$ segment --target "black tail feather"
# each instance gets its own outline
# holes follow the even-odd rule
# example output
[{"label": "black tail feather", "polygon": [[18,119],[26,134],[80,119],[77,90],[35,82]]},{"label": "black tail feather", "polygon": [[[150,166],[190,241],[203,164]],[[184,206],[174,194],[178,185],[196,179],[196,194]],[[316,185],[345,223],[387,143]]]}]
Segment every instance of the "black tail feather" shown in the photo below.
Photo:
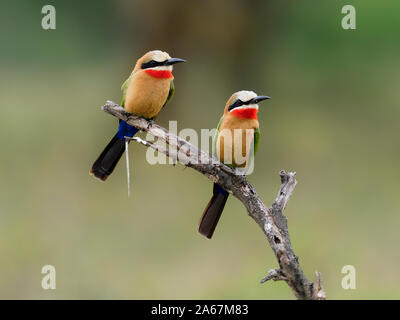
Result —
[{"label": "black tail feather", "polygon": [[204,211],[199,223],[199,233],[208,238],[211,239],[220,218],[229,195],[230,194],[216,184],[214,184],[213,189],[213,195],[207,206]]},{"label": "black tail feather", "polygon": [[125,150],[125,141],[120,139],[115,135],[108,144],[94,163],[89,173],[104,182],[107,178],[113,171]]}]

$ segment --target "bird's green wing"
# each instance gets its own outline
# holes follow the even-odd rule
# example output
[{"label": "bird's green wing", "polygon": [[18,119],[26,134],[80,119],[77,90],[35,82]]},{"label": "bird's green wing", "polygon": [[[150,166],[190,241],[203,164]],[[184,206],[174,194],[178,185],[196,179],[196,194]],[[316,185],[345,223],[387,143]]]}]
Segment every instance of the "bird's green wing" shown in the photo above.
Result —
[{"label": "bird's green wing", "polygon": [[217,126],[215,134],[212,141],[212,156],[215,156],[216,154],[216,145],[217,141],[220,131],[220,127],[223,121],[223,119],[224,117],[222,116]]},{"label": "bird's green wing", "polygon": [[260,136],[260,132],[259,128],[255,128],[254,131],[254,136],[252,146],[252,148],[250,152],[248,165],[247,166],[246,171],[247,173],[250,167],[254,166],[254,159],[257,152],[259,146]]},{"label": "bird's green wing", "polygon": [[124,107],[125,100],[126,94],[127,89],[134,75],[134,73],[132,73],[128,78],[122,85],[121,87],[122,95],[121,106]]},{"label": "bird's green wing", "polygon": [[256,154],[259,146],[260,135],[260,131],[259,128],[255,128],[257,129],[254,129],[254,155]]},{"label": "bird's green wing", "polygon": [[164,103],[163,107],[173,98],[175,90],[174,82],[172,80],[170,83],[170,88],[168,96],[165,103]]}]

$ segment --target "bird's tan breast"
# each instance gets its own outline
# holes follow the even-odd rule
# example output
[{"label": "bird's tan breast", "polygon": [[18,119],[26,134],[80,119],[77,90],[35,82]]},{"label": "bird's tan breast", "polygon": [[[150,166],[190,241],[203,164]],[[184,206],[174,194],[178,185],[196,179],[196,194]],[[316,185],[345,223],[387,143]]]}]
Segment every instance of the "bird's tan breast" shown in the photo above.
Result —
[{"label": "bird's tan breast", "polygon": [[126,94],[124,107],[126,111],[149,119],[157,116],[167,99],[169,92],[171,79],[155,78],[149,75],[141,69],[133,77],[128,87]]},{"label": "bird's tan breast", "polygon": [[254,129],[258,128],[260,123],[255,119],[241,119],[229,114],[226,114],[221,124],[218,138],[216,142],[216,147],[217,155],[220,161],[226,164],[232,165],[236,167],[244,167],[246,166],[251,153],[255,149],[253,148],[254,138]]}]

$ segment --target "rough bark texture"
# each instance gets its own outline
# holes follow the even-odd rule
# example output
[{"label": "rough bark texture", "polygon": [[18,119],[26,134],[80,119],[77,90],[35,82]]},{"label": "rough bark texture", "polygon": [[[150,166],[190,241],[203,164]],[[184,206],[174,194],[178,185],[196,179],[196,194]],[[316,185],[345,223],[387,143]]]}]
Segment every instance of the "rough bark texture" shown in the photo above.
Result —
[{"label": "rough bark texture", "polygon": [[128,113],[120,106],[109,100],[102,108],[106,112],[141,130],[149,133],[160,141],[165,142],[165,146],[136,137],[129,138],[166,155],[175,161],[194,169],[220,185],[243,203],[248,213],[260,227],[266,236],[271,247],[278,261],[279,268],[270,270],[267,276],[261,280],[261,284],[271,279],[275,281],[281,280],[286,281],[297,299],[325,299],[326,295],[322,287],[320,273],[316,271],[316,280],[313,284],[305,276],[290,243],[286,217],[282,214],[297,183],[294,172],[280,171],[281,185],[277,197],[271,208],[266,207],[253,187],[244,176],[236,174],[234,170],[221,163],[216,159],[179,137],[150,121]]}]

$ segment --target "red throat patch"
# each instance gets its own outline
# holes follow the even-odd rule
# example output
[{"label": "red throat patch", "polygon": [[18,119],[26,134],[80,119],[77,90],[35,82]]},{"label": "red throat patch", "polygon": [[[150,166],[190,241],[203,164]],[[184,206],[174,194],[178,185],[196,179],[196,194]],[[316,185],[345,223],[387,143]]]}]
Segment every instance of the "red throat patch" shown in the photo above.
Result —
[{"label": "red throat patch", "polygon": [[166,79],[169,78],[173,78],[172,72],[168,70],[162,70],[146,69],[145,72],[151,76],[157,78],[162,78]]},{"label": "red throat patch", "polygon": [[252,119],[257,119],[257,115],[258,109],[254,108],[249,108],[247,109],[235,109],[231,111],[232,114],[236,116],[241,118]]}]

